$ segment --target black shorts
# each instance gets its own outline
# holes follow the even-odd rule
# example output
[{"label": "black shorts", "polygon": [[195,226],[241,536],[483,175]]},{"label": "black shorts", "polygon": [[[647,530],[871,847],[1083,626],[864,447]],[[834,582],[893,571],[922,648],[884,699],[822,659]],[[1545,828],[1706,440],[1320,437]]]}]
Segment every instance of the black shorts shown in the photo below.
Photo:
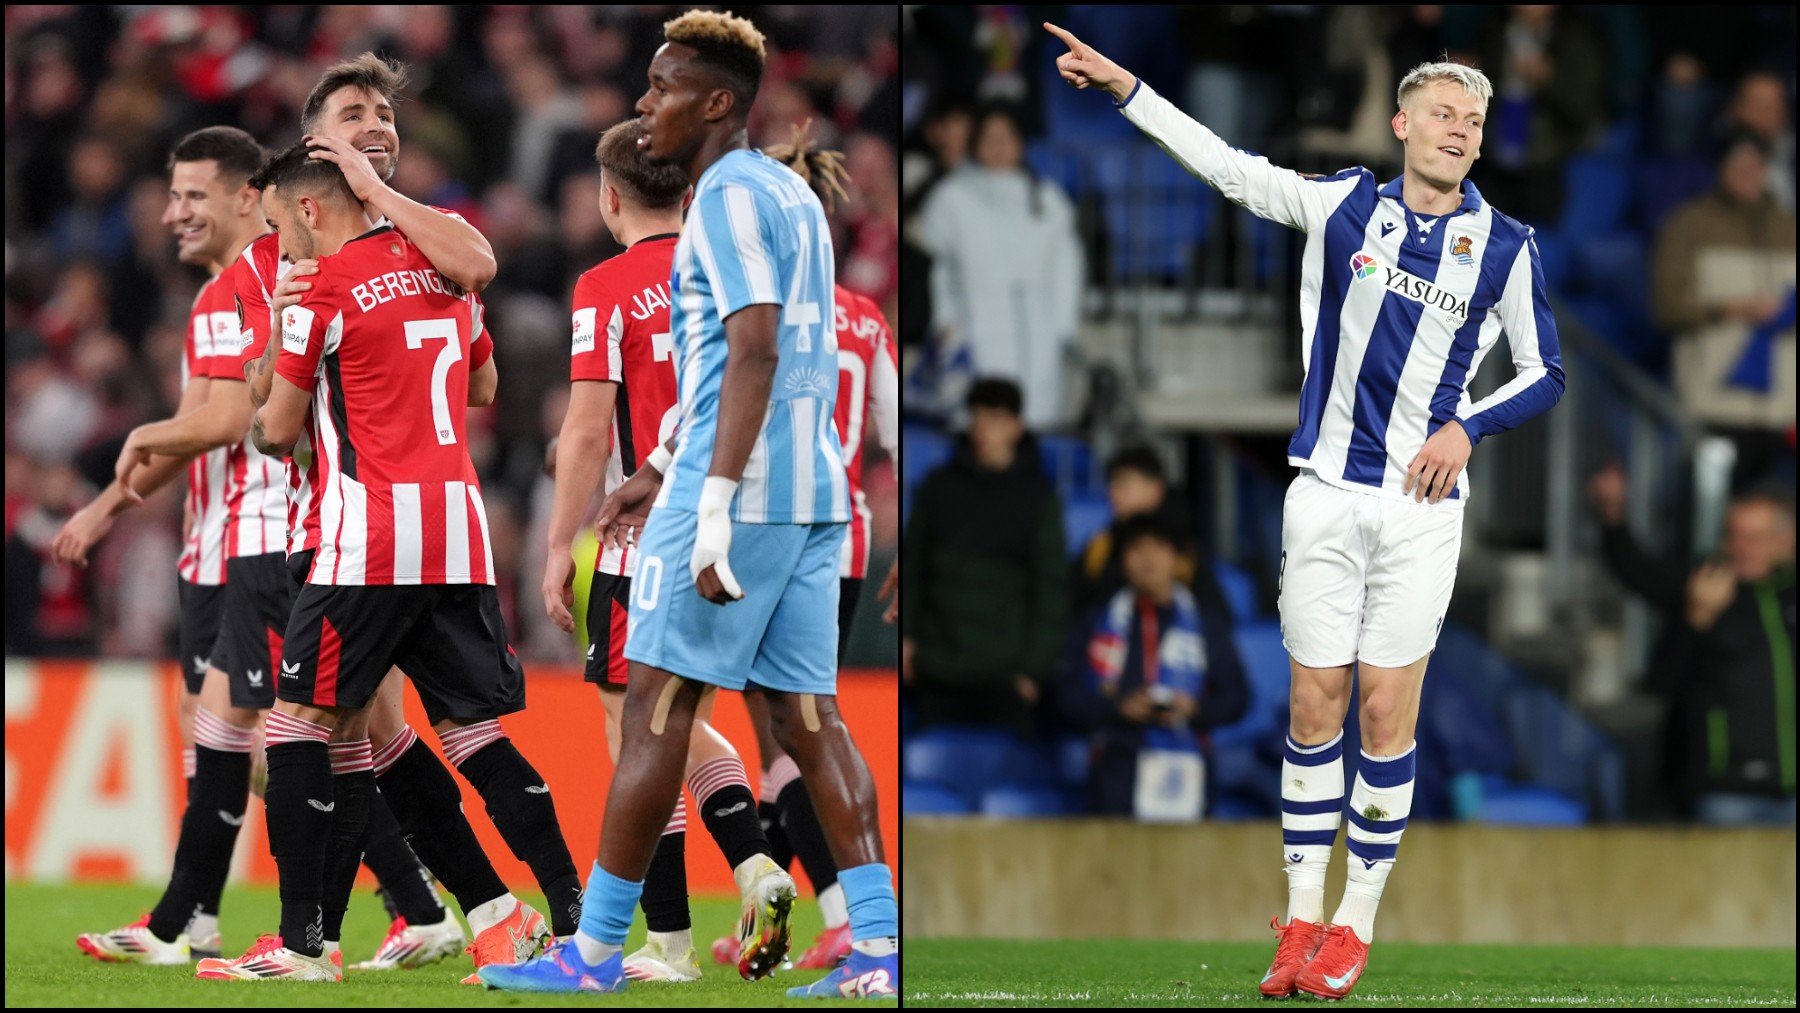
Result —
[{"label": "black shorts", "polygon": [[849,640],[849,636],[864,580],[860,578],[840,578],[840,596],[838,634],[838,661],[841,668]]},{"label": "black shorts", "polygon": [[623,655],[627,631],[631,580],[627,576],[595,572],[588,597],[586,626],[590,641],[584,672],[584,681],[601,685],[624,687],[627,683],[628,663]]},{"label": "black shorts", "polygon": [[466,721],[487,720],[524,709],[523,671],[507,640],[496,589],[491,585],[350,586],[306,584],[297,596],[287,628],[277,695],[283,700],[312,706],[357,709],[366,706],[391,667],[398,665],[414,683],[432,725],[447,718]]},{"label": "black shorts", "polygon": [[294,598],[283,551],[228,559],[224,606],[210,663],[228,676],[231,703],[234,707],[265,709],[273,707],[284,634]]},{"label": "black shorts", "polygon": [[199,585],[178,577],[178,658],[187,691],[193,694],[199,693],[209,666],[214,643],[217,637],[224,608],[226,585]]},{"label": "black shorts", "polygon": [[317,549],[308,549],[301,552],[289,555],[286,562],[291,595],[296,598],[305,584]]}]

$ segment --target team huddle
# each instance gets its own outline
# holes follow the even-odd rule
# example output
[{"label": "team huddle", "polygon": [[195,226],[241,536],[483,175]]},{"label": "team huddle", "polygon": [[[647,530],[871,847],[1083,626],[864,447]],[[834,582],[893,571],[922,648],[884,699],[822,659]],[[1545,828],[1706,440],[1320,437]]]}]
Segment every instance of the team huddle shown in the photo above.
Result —
[{"label": "team huddle", "polygon": [[[508,641],[480,484],[467,449],[467,408],[492,403],[499,377],[480,294],[498,270],[488,241],[458,214],[412,202],[389,187],[400,145],[393,108],[405,71],[370,54],[329,68],[304,105],[301,141],[269,158],[243,130],[212,126],[173,147],[169,211],[182,261],[210,269],[192,310],[181,404],[174,418],[135,429],[120,456],[116,480],[57,536],[56,558],[79,563],[120,512],[187,470],[187,542],[179,567],[187,805],[168,889],[137,924],[77,940],[98,960],[196,965],[202,980],[343,980],[340,928],[360,864],[381,882],[393,925],[365,970],[423,966],[468,949],[476,967],[464,983],[531,991],[623,991],[627,980],[693,981],[701,975],[686,904],[684,780],[736,880],[744,906],[734,934],[711,949],[747,979],[766,977],[787,959],[796,856],[818,894],[827,929],[797,964],[831,971],[793,996],[895,998],[898,986],[898,912],[869,773],[836,708],[837,645],[868,565],[868,512],[860,490],[860,446],[869,427],[891,453],[897,424],[895,353],[874,304],[836,286],[827,206],[844,193],[839,159],[800,142],[764,153],[749,149],[745,125],[763,72],[764,41],[747,20],[692,11],[668,22],[637,113],[598,141],[602,218],[627,251],[583,274],[574,291],[570,406],[559,442],[543,606],[568,631],[573,538],[591,519],[603,536],[588,608],[588,680],[598,685],[616,774],[607,793],[599,859],[582,883],[545,782],[498,722],[525,707],[525,675]],[[257,728],[265,741],[267,829],[280,877],[281,924],[238,958],[223,954],[218,905],[250,786]],[[401,678],[411,679],[446,758],[477,792],[510,851],[530,868],[547,902],[541,913],[509,893],[468,823],[454,779],[402,712]],[[758,731],[760,801],[737,751],[708,721],[718,687],[742,691]],[[650,933],[629,957],[622,946],[640,904]],[[470,934],[444,906],[433,877],[461,907]]]}]

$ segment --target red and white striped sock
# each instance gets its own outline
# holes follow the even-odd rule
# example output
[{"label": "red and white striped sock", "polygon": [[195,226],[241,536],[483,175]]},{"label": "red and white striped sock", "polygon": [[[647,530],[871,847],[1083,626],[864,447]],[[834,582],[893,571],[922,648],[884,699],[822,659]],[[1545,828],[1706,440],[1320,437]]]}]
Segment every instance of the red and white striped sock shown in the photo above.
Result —
[{"label": "red and white striped sock", "polygon": [[792,758],[784,754],[777,759],[763,775],[759,797],[759,801],[773,803],[778,801],[781,791],[789,784],[800,777],[797,765]]},{"label": "red and white striped sock", "polygon": [[186,746],[182,750],[183,779],[190,779],[195,776],[196,768],[195,746]]},{"label": "red and white striped sock", "polygon": [[268,715],[266,725],[265,744],[270,747],[286,744],[313,741],[328,743],[333,729],[273,709]]},{"label": "red and white striped sock", "polygon": [[735,754],[708,761],[691,772],[688,782],[708,831],[733,870],[757,855],[771,856],[771,848],[761,826],[754,796],[750,789],[742,762]]},{"label": "red and white striped sock", "polygon": [[329,750],[333,776],[363,771],[373,770],[371,741],[364,738],[359,740],[330,743]]},{"label": "red and white striped sock", "polygon": [[663,836],[678,833],[685,833],[687,826],[687,807],[684,795],[678,795],[675,807],[667,824],[662,832]]},{"label": "red and white striped sock", "polygon": [[417,733],[408,725],[373,754],[372,769],[378,777],[386,772],[417,740]]},{"label": "red and white striped sock", "polygon": [[690,773],[687,783],[696,800],[704,807],[712,795],[721,790],[733,786],[741,786],[748,794],[749,784],[744,766],[740,758],[734,755],[714,759],[703,764]]},{"label": "red and white striped sock", "polygon": [[440,740],[447,760],[454,766],[460,767],[465,760],[488,745],[507,736],[496,718],[471,725],[453,728],[440,733]]},{"label": "red and white striped sock", "polygon": [[236,726],[203,709],[195,712],[194,721],[196,746],[222,752],[251,753],[255,730]]}]

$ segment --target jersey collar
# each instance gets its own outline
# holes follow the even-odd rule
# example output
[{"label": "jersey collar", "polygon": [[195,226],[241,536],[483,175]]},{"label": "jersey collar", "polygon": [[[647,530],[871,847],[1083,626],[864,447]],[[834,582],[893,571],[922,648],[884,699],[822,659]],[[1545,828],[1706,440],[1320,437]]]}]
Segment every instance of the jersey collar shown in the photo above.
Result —
[{"label": "jersey collar", "polygon": [[665,240],[679,240],[679,233],[672,232],[652,235],[641,238],[632,244],[633,249],[639,245]]},{"label": "jersey collar", "polygon": [[[1462,202],[1454,214],[1474,213],[1482,207],[1484,200],[1472,182],[1466,178],[1461,182]],[[1404,206],[1402,185],[1404,176],[1394,178],[1378,190],[1379,196],[1394,199]]]},{"label": "jersey collar", "polygon": [[373,228],[349,241],[354,242],[373,237],[388,232],[395,231],[392,225],[384,216]]}]

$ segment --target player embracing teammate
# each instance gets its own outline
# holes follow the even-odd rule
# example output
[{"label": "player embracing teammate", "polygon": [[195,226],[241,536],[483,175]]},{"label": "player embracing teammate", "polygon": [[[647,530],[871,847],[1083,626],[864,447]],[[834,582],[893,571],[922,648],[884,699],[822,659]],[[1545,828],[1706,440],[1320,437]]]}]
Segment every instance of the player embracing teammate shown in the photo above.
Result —
[{"label": "player embracing teammate", "polygon": [[[1066,31],[1045,25],[1070,48],[1056,63],[1070,85],[1104,89],[1126,116],[1188,170],[1257,215],[1307,232],[1300,297],[1305,378],[1288,462],[1300,469],[1284,505],[1280,617],[1291,669],[1290,720],[1281,779],[1284,864],[1290,901],[1274,961],[1258,986],[1264,996],[1346,997],[1366,968],[1376,910],[1407,823],[1414,791],[1416,727],[1422,681],[1453,587],[1469,484],[1464,468],[1476,442],[1549,410],[1564,390],[1559,346],[1532,229],[1491,208],[1466,178],[1480,151],[1492,86],[1482,72],[1454,63],[1424,63],[1401,79],[1392,127],[1404,147],[1404,174],[1383,184],[1363,167],[1324,176],[1301,175],[1229,146],[1131,74]],[[1468,383],[1504,331],[1518,375],[1479,403],[1470,399]],[[1361,758],[1354,787],[1345,798],[1342,733],[1355,665],[1360,669]],[[1325,874],[1340,824],[1349,816],[1344,899],[1328,924],[1324,917]]]},{"label": "player embracing teammate", "polygon": [[[621,991],[625,985],[623,944],[660,836],[676,804],[694,721],[716,687],[763,696],[775,737],[803,775],[839,872],[854,941],[846,963],[796,996],[893,998],[898,988],[898,913],[890,872],[882,857],[872,780],[835,707],[838,572],[850,507],[843,456],[832,420],[839,366],[834,332],[830,233],[818,200],[794,172],[748,147],[745,125],[763,70],[763,38],[748,21],[722,13],[693,11],[671,20],[649,71],[650,88],[639,102],[649,159],[677,165],[694,185],[693,205],[675,251],[669,290],[680,409],[673,440],[658,447],[607,501],[600,518],[609,543],[637,549],[625,654],[631,668],[621,723],[621,764],[609,789],[599,857],[588,880],[581,927],[572,940],[518,966],[483,968],[481,978],[491,986],[536,991]],[[785,953],[793,883],[765,857],[746,893],[753,902],[741,931],[740,970],[753,977],[769,973]]]}]

